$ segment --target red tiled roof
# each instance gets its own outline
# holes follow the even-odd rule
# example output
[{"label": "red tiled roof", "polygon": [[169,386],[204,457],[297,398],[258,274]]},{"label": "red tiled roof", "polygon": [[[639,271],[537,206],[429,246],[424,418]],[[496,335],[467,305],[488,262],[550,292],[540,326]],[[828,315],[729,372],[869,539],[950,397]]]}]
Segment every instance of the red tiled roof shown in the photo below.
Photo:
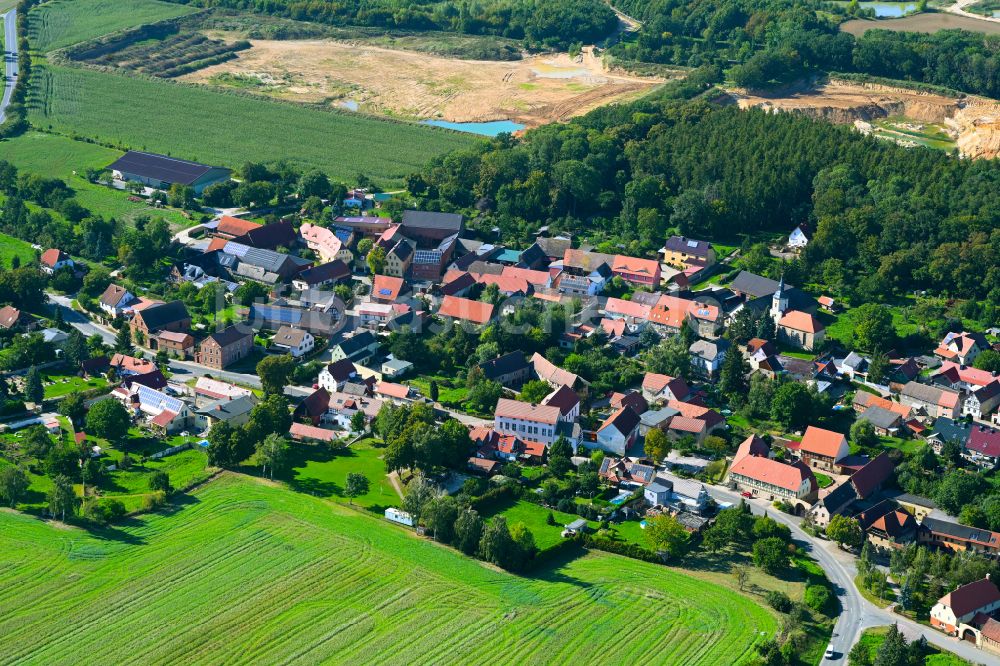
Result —
[{"label": "red tiled roof", "polygon": [[997,458],[1000,457],[1000,432],[995,428],[982,426],[977,424],[972,428],[967,442],[965,446],[967,449],[975,451],[985,456]]},{"label": "red tiled roof", "polygon": [[146,373],[156,369],[155,364],[150,360],[138,358],[118,353],[115,353],[111,360],[110,365],[120,370],[138,373]]},{"label": "red tiled roof", "polygon": [[859,391],[855,394],[854,403],[855,406],[859,405],[865,408],[865,409],[876,406],[891,412],[898,414],[905,419],[910,417],[911,408],[900,403],[871,394],[865,391]]},{"label": "red tiled roof", "polygon": [[722,415],[710,408],[687,402],[683,402],[675,400],[669,400],[666,405],[680,412],[680,415],[687,418],[700,419],[705,421],[709,427],[713,427],[718,424],[724,421]]},{"label": "red tiled roof", "polygon": [[800,447],[802,451],[833,458],[837,458],[842,443],[846,442],[846,437],[842,434],[813,426],[809,426],[806,431],[801,441]]},{"label": "red tiled roof", "polygon": [[650,373],[646,373],[643,379],[642,388],[653,393],[659,393],[668,387],[676,399],[683,400],[687,398],[690,393],[690,389],[683,378],[677,378],[664,374]]},{"label": "red tiled roof", "polygon": [[375,385],[375,394],[381,394],[396,398],[403,399],[407,398],[409,394],[409,387],[401,384],[383,381]]},{"label": "red tiled roof", "polygon": [[509,266],[504,266],[502,270],[501,275],[505,277],[514,277],[523,280],[532,285],[538,287],[543,287],[547,285],[551,278],[549,272]]},{"label": "red tiled roof", "polygon": [[397,300],[404,285],[404,280],[400,278],[396,277],[381,275],[376,275],[373,282],[372,297],[381,300]]},{"label": "red tiled roof", "polygon": [[61,250],[54,248],[45,251],[40,257],[40,261],[44,266],[53,267],[61,260],[69,259],[69,256],[64,253]]},{"label": "red tiled roof", "polygon": [[540,442],[528,440],[523,440],[523,453],[529,456],[543,458],[546,450],[546,445]]},{"label": "red tiled roof", "polygon": [[745,456],[734,462],[730,473],[735,474],[773,485],[797,493],[801,487],[803,481],[812,475],[807,470],[795,465],[790,465],[764,457],[756,456]]},{"label": "red tiled roof", "polygon": [[298,440],[310,439],[320,441],[333,441],[337,436],[335,432],[331,430],[317,427],[296,422],[292,422],[289,433],[293,439]]},{"label": "red tiled roof", "polygon": [[935,376],[942,375],[946,377],[953,383],[960,381],[968,384],[983,387],[997,380],[997,376],[992,372],[958,364],[951,361],[944,361]]},{"label": "red tiled roof", "polygon": [[438,315],[469,321],[478,324],[484,324],[490,321],[492,317],[494,306],[488,303],[451,296],[445,296],[438,311]]},{"label": "red tiled roof", "polygon": [[658,261],[650,259],[644,259],[631,257],[620,255],[616,255],[613,260],[612,269],[613,272],[621,272],[639,275],[647,275],[651,278],[658,274],[660,269]]},{"label": "red tiled roof", "polygon": [[538,352],[532,355],[530,361],[536,374],[543,380],[556,385],[564,385],[572,387],[579,381],[579,377],[575,374],[560,368],[552,363]]},{"label": "red tiled roof", "polygon": [[488,474],[493,472],[500,464],[499,462],[482,458],[474,457],[469,457],[468,462],[469,466],[480,470]]},{"label": "red tiled roof", "polygon": [[211,239],[206,249],[206,252],[212,252],[218,250],[224,250],[227,245],[229,241],[224,238],[215,237]]},{"label": "red tiled roof", "polygon": [[734,462],[748,455],[757,456],[762,456],[767,457],[769,452],[767,444],[757,434],[751,435],[740,444],[734,456]]},{"label": "red tiled roof", "polygon": [[670,421],[668,427],[671,430],[692,433],[700,433],[706,430],[707,425],[704,420],[685,417],[681,415],[673,417]]},{"label": "red tiled roof", "polygon": [[941,597],[938,602],[951,608],[957,617],[963,616],[985,607],[1000,600],[1000,591],[991,580],[985,578],[964,585]]},{"label": "red tiled roof", "polygon": [[216,229],[217,233],[229,235],[235,237],[241,236],[261,225],[252,221],[225,215],[220,219]]},{"label": "red tiled roof", "polygon": [[501,398],[498,402],[495,412],[495,418],[510,418],[554,425],[558,422],[560,411],[558,407],[546,405],[533,405],[529,403],[516,400]]},{"label": "red tiled roof", "polygon": [[637,303],[617,298],[608,298],[604,308],[605,313],[616,314],[636,319],[649,320],[651,307]]},{"label": "red tiled roof", "polygon": [[623,320],[615,320],[604,318],[602,318],[600,322],[601,328],[610,336],[620,336],[624,335],[626,328],[626,322]]},{"label": "red tiled roof", "polygon": [[161,427],[167,427],[178,415],[177,413],[169,410],[164,410],[151,420],[151,424]]},{"label": "red tiled roof", "polygon": [[809,333],[816,333],[824,329],[822,323],[814,316],[808,313],[796,310],[789,310],[779,321],[777,326],[787,328],[798,331]]},{"label": "red tiled roof", "polygon": [[600,427],[597,431],[602,431],[609,427],[613,427],[617,429],[619,433],[626,436],[633,432],[640,422],[640,416],[630,406],[624,406],[609,417]]}]

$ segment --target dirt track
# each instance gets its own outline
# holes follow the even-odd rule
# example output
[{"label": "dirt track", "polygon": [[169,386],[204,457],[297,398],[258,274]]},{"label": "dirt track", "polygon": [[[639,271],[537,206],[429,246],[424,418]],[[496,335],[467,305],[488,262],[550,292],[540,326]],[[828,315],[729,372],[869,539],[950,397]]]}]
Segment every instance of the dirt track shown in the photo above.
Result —
[{"label": "dirt track", "polygon": [[566,55],[534,57],[514,62],[460,60],[420,53],[327,40],[304,40],[288,41],[254,40],[252,48],[239,54],[236,59],[184,76],[187,81],[221,83],[226,75],[241,75],[243,84],[256,91],[285,99],[355,107],[362,111],[386,115],[465,122],[512,119],[531,126],[577,116],[603,104],[633,97],[662,81],[658,79],[637,77],[605,71],[601,61],[588,49],[575,60]]}]

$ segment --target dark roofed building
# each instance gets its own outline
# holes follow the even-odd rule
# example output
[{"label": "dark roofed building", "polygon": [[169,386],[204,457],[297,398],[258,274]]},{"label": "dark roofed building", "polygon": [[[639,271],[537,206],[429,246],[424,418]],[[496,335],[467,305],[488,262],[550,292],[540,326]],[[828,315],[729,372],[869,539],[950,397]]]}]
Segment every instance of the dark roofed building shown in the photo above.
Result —
[{"label": "dark roofed building", "polygon": [[463,226],[463,218],[461,214],[424,211],[406,210],[403,214],[401,229],[406,237],[431,242],[438,242],[461,231]]},{"label": "dark roofed building", "polygon": [[894,463],[887,453],[882,452],[850,477],[850,483],[855,489],[859,498],[865,499],[881,488],[882,484],[887,480],[894,470]]},{"label": "dark roofed building", "polygon": [[335,284],[351,278],[351,270],[342,260],[336,260],[306,269],[293,278],[293,286],[297,289],[302,290]]},{"label": "dark roofed building", "polygon": [[959,552],[966,550],[996,556],[1000,551],[1000,534],[986,529],[967,526],[945,520],[925,516],[921,521],[919,533],[919,540],[921,544],[933,545],[943,549]]},{"label": "dark roofed building", "polygon": [[298,237],[291,221],[283,220],[271,224],[259,225],[249,230],[245,234],[234,239],[237,242],[256,248],[274,250],[279,247],[291,247],[296,243]]},{"label": "dark roofed building", "polygon": [[314,426],[319,424],[322,418],[329,409],[330,399],[330,394],[325,388],[319,388],[301,401],[294,410],[293,415],[296,420],[307,420]]},{"label": "dark roofed building", "polygon": [[531,376],[532,368],[521,350],[516,350],[480,364],[479,368],[483,371],[484,379],[495,381],[505,386],[520,386]]},{"label": "dark roofed building", "polygon": [[200,195],[209,185],[229,180],[231,171],[222,167],[215,167],[158,154],[136,151],[130,151],[108,166],[115,178],[133,182],[139,182],[156,189],[168,189],[173,183],[191,187]]},{"label": "dark roofed building", "polygon": [[238,360],[247,356],[253,348],[253,337],[252,330],[244,325],[232,325],[223,330],[211,334],[200,343],[195,359],[199,363],[220,370]]},{"label": "dark roofed building", "polygon": [[137,333],[148,339],[151,334],[161,331],[185,332],[191,327],[191,318],[183,302],[179,300],[151,305],[137,312],[131,321],[130,325],[134,339]]},{"label": "dark roofed building", "polygon": [[517,266],[528,269],[540,269],[544,267],[549,263],[547,254],[536,242],[520,254]]}]

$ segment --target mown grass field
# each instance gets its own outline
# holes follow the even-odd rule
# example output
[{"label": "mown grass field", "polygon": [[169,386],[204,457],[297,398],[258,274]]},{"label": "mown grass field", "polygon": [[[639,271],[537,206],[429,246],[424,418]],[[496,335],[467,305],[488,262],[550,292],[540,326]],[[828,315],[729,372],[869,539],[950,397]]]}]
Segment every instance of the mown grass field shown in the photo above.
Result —
[{"label": "mown grass field", "polygon": [[63,134],[84,136],[124,149],[146,150],[234,168],[248,161],[272,161],[287,159],[303,167],[320,169],[335,179],[353,183],[360,172],[386,185],[401,183],[404,176],[417,170],[435,155],[475,142],[473,137],[431,127],[390,121],[344,112],[329,112],[278,102],[223,93],[201,87],[53,65],[33,67],[33,87],[29,102],[29,119],[34,126]]},{"label": "mown grass field", "polygon": [[[485,519],[501,513],[506,519],[509,526],[521,522],[532,532],[537,547],[543,551],[565,540],[561,535],[565,525],[577,520],[579,516],[554,510],[551,511],[556,523],[550,526],[546,521],[550,510],[542,506],[523,500],[512,503],[508,502],[500,504],[492,510],[482,512]],[[588,521],[588,526],[595,531],[600,525],[596,522]]]},{"label": "mown grass field", "polygon": [[19,257],[22,266],[26,265],[34,259],[35,255],[35,251],[28,242],[22,240],[8,235],[0,233],[0,265],[7,268],[11,266],[12,261],[15,256]]},{"label": "mown grass field", "polygon": [[57,528],[31,517],[0,510],[1,631],[5,661],[50,664],[78,661],[81,654],[94,663],[503,663],[522,664],[607,662],[611,648],[614,662],[697,665],[745,663],[753,653],[753,645],[778,629],[773,614],[729,589],[661,567],[606,554],[591,554],[521,577],[499,572],[385,522],[319,499],[230,473],[195,491],[183,506],[135,519],[122,526],[89,534],[73,528]]},{"label": "mown grass field", "polygon": [[104,168],[123,155],[122,151],[54,134],[30,131],[19,136],[0,142],[0,158],[13,164],[19,171],[63,179],[75,192],[74,196],[79,203],[96,214],[130,223],[140,214],[160,217],[177,226],[188,226],[191,222],[178,210],[167,208],[154,208],[145,203],[128,201],[129,193],[89,182],[84,176],[86,168]]},{"label": "mown grass field", "polygon": [[325,445],[311,444],[295,444],[292,448],[290,470],[285,478],[296,490],[321,497],[347,499],[343,494],[348,473],[356,472],[364,474],[369,479],[369,493],[353,499],[354,504],[380,512],[389,506],[397,506],[401,500],[387,477],[382,457],[385,450],[372,446],[373,440],[363,440],[346,448],[331,452]]},{"label": "mown grass field", "polygon": [[43,52],[58,49],[126,28],[192,13],[196,9],[186,5],[154,0],[52,0],[33,10],[29,17],[29,38],[32,49]]}]

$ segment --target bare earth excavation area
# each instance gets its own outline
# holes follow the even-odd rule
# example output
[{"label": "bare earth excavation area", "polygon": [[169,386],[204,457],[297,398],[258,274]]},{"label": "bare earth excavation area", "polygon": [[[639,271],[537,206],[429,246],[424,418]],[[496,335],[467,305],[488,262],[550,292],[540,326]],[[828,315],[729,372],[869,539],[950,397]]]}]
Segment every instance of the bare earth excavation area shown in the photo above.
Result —
[{"label": "bare earth excavation area", "polygon": [[862,131],[905,144],[917,144],[943,148],[957,147],[964,157],[979,158],[992,158],[1000,155],[1000,104],[992,100],[971,96],[957,98],[874,84],[863,84],[834,80],[826,84],[773,96],[765,96],[733,92],[741,108],[758,107],[775,111],[793,111],[841,124],[852,123]]},{"label": "bare earth excavation area", "polygon": [[236,59],[184,76],[187,81],[235,86],[289,100],[319,102],[383,115],[465,122],[475,122],[511,119],[530,127],[583,114],[601,104],[632,98],[662,81],[605,71],[600,59],[589,49],[575,59],[565,54],[538,56],[511,62],[461,60],[420,53],[327,40],[278,41],[253,40],[251,49],[241,52]]}]

